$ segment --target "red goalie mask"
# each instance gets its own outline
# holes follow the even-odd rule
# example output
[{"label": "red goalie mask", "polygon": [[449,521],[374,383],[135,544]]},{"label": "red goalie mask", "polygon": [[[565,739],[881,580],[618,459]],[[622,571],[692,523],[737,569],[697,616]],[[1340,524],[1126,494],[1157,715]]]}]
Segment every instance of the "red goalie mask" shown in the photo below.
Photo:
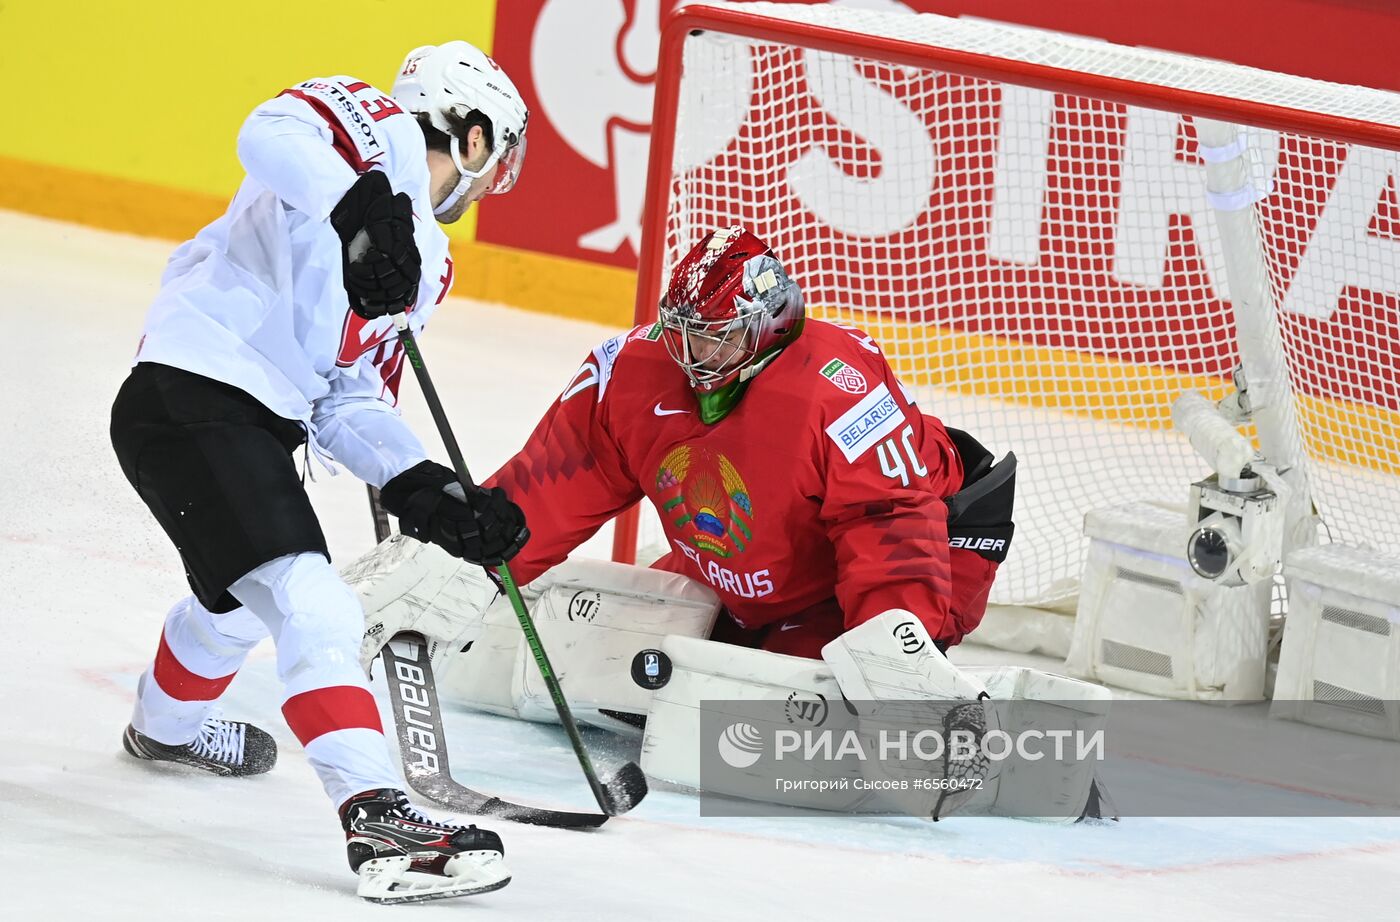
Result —
[{"label": "red goalie mask", "polygon": [[749,379],[795,335],[805,314],[801,292],[766,244],[738,226],[708,233],[675,267],[659,310],[668,349],[696,389],[711,392],[727,384]]}]

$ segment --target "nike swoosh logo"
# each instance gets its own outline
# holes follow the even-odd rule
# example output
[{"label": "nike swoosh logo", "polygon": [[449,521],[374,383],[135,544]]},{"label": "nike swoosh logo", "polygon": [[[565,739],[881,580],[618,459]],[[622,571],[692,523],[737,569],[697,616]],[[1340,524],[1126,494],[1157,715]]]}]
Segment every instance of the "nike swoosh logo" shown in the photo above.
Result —
[{"label": "nike swoosh logo", "polygon": [[659,417],[664,416],[680,414],[688,414],[692,411],[685,409],[663,409],[659,401],[654,408],[654,414]]},{"label": "nike swoosh logo", "polygon": [[800,627],[802,623],[784,623],[779,626],[779,631],[783,632]]}]

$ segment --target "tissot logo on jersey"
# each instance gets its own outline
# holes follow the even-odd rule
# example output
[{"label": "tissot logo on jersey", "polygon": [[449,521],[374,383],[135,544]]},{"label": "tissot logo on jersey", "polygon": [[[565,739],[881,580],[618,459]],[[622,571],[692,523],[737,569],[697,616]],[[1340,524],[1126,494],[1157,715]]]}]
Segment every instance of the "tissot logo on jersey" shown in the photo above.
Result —
[{"label": "tissot logo on jersey", "polygon": [[[369,161],[383,150],[371,122],[360,110],[347,88],[337,83],[326,81],[308,81],[298,85],[293,93],[304,99],[309,96],[323,103],[349,131],[349,135],[363,160]],[[367,88],[369,84],[356,84],[357,87]]]},{"label": "tissot logo on jersey", "polygon": [[854,461],[903,423],[905,418],[900,406],[885,384],[881,384],[824,430],[841,450],[847,461]]}]

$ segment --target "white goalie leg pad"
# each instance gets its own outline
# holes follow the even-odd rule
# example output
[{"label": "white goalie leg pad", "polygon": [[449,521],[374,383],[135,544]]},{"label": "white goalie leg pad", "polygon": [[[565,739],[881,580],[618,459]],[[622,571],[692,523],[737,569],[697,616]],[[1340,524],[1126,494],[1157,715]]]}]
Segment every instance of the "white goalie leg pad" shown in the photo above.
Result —
[{"label": "white goalie leg pad", "polygon": [[[640,766],[649,777],[692,788],[701,788],[701,702],[740,701],[772,701],[774,721],[756,728],[766,739],[775,730],[832,727],[846,720],[840,688],[824,662],[694,638],[668,636],[660,647],[672,663],[672,676],[665,686],[653,692],[642,744]],[[796,782],[786,792],[772,788],[771,802],[824,809],[853,809],[866,795],[852,786],[844,792],[806,790]],[[723,774],[704,787],[713,793],[752,797],[752,787],[725,788]],[[783,773],[789,781],[800,782],[807,778],[801,759],[786,765]],[[764,723],[747,710],[734,718],[750,724]]]},{"label": "white goalie leg pad", "polygon": [[455,643],[457,649],[476,640],[484,628],[483,615],[499,591],[482,567],[459,560],[437,547],[402,535],[394,535],[343,569],[343,578],[356,592],[364,609],[366,628],[359,655],[366,672],[383,645],[400,631],[416,631],[424,636],[435,651]]},{"label": "white goalie leg pad", "polygon": [[[365,610],[366,629],[361,648],[362,663],[367,669],[385,642],[401,631],[416,631],[427,639],[435,677],[444,700],[507,716],[543,721],[557,721],[555,709],[510,604],[481,566],[465,563],[434,546],[397,534],[345,568],[344,577],[357,593]],[[719,611],[719,600],[708,586],[681,575],[606,561],[566,561],[522,588],[522,594],[577,718],[613,729],[636,733],[635,725],[606,716],[603,711],[645,715],[651,692],[631,680],[631,662],[641,651],[658,646],[664,635],[707,636]]]},{"label": "white goalie leg pad", "polygon": [[[858,706],[860,731],[876,751],[883,751],[881,740],[917,735],[923,721],[935,721],[943,742],[941,758],[871,758],[862,763],[864,774],[875,788],[902,792],[891,799],[891,808],[938,819],[966,809],[977,793],[987,787],[998,767],[979,752],[983,734],[996,728],[996,711],[978,702],[987,696],[985,685],[947,660],[918,618],[907,611],[894,608],[846,632],[822,648],[822,654],[847,699],[878,704]],[[945,707],[901,703],[933,701],[967,702]],[[920,786],[931,781],[933,786],[925,789]]]},{"label": "white goalie leg pad", "polygon": [[[522,594],[576,719],[626,733],[638,732],[633,724],[608,716],[605,711],[645,715],[651,692],[632,681],[631,662],[644,650],[657,648],[665,635],[707,636],[720,609],[712,589],[682,575],[600,560],[569,560],[557,566],[522,589]],[[508,599],[500,595],[487,606],[474,629],[441,646],[433,655],[433,670],[444,700],[502,715],[543,722],[557,722],[556,710]]]},{"label": "white goalie leg pad", "polygon": [[[660,646],[673,666],[671,681],[653,694],[639,764],[650,778],[701,789],[701,701],[769,701],[783,703],[774,709],[774,725],[757,728],[766,739],[773,731],[807,727],[833,728],[838,734],[850,721],[836,676],[828,663],[691,638],[667,637]],[[944,671],[936,661],[921,679],[893,680],[905,670],[877,674],[874,682],[879,688],[901,687],[904,701],[917,697],[909,688],[917,682],[965,694],[985,691],[992,699],[1056,702],[1073,710],[1087,732],[1103,725],[1111,693],[1099,686],[1023,667],[951,667]],[[1087,796],[1092,774],[1043,760],[1005,780],[993,774],[962,808],[963,812],[1035,818],[1046,812],[1046,802],[1067,804],[1050,819],[1075,819]],[[795,783],[788,791],[773,790],[771,802],[795,806],[862,812],[882,807],[853,786],[844,801],[836,792],[808,792]],[[860,672],[867,695],[874,669],[869,651],[857,654],[866,664]],[[708,791],[750,797],[753,789],[726,790],[711,779]],[[800,782],[801,761],[785,765],[784,776]],[[1014,730],[1038,715],[1016,713],[1011,710]],[[883,806],[898,812],[909,808],[907,797]],[[886,649],[885,660],[904,656],[902,641],[896,654]],[[754,724],[754,714],[746,710],[741,719]],[[931,683],[926,676],[930,671],[940,679]],[[937,805],[930,796],[929,813]]]},{"label": "white goalie leg pad", "polygon": [[921,622],[910,612],[894,608],[846,632],[822,648],[823,659],[831,668],[845,696],[852,700],[925,700],[976,699],[986,691],[982,684],[954,665],[938,650]]},{"label": "white goalie leg pad", "polygon": [[[601,560],[568,560],[530,584],[530,610],[541,639],[575,716],[580,720],[620,732],[637,734],[637,724],[610,717],[606,711],[639,716],[647,713],[653,691],[633,680],[633,664],[644,651],[658,649],[667,635],[697,638],[708,636],[720,609],[719,599],[709,587],[684,575]],[[548,723],[558,720],[552,699],[525,640],[517,629],[518,641],[510,692],[519,717]],[[505,603],[504,599],[493,608],[491,616]]]},{"label": "white goalie leg pad", "polygon": [[479,629],[457,642],[449,642],[430,649],[432,668],[442,701],[510,717],[519,717],[512,688],[512,679],[524,641],[522,631],[507,598],[497,597],[484,612]]},{"label": "white goalie leg pad", "polygon": [[[984,684],[993,701],[1012,703],[994,705],[1000,715],[1000,728],[1013,742],[1023,733],[1036,734],[1048,725],[1073,732],[1063,750],[1065,758],[1055,759],[1054,745],[1037,745],[1040,759],[1010,759],[967,806],[968,811],[1053,822],[1073,822],[1079,817],[1088,798],[1098,762],[1096,757],[1079,758],[1078,746],[1102,739],[1113,694],[1107,688],[1072,678],[1024,667],[1006,666],[968,667],[963,672]],[[1017,706],[1018,701],[1036,702],[1027,706]]]}]

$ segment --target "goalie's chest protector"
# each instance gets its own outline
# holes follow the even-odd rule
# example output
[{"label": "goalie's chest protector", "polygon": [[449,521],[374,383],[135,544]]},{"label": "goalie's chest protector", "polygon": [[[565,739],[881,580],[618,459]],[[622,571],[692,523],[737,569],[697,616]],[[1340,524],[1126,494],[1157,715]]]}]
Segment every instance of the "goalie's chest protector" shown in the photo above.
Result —
[{"label": "goalie's chest protector", "polygon": [[639,483],[661,516],[671,554],[660,566],[710,583],[740,624],[757,628],[834,597],[838,563],[830,535],[833,494],[852,492],[852,480],[867,480],[871,500],[888,499],[891,485],[876,458],[879,442],[925,420],[901,391],[879,351],[864,335],[809,319],[803,334],[756,377],[733,411],[715,425],[700,421],[696,398],[662,342],[648,337],[646,327],[633,333],[614,366],[609,395],[611,428]]}]

